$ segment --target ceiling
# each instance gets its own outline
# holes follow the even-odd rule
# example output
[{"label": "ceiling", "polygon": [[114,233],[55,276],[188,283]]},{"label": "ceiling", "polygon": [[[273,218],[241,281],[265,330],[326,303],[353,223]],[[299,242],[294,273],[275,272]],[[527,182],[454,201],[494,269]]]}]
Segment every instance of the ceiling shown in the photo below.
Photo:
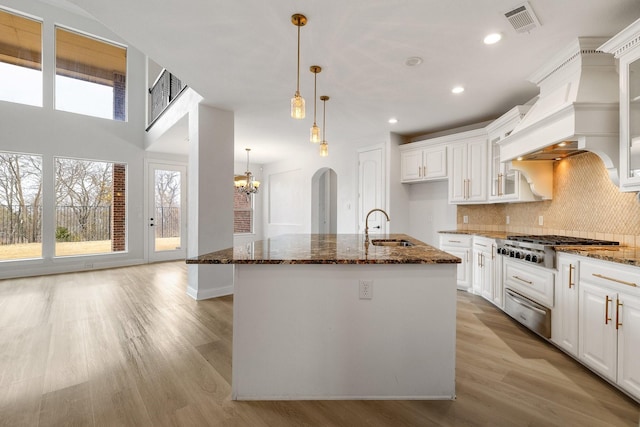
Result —
[{"label": "ceiling", "polygon": [[[330,95],[326,108],[326,138],[330,146],[352,144],[381,143],[390,132],[414,136],[492,119],[536,95],[539,89],[526,79],[558,51],[579,36],[612,36],[640,17],[640,2],[636,0],[529,0],[541,26],[528,33],[517,34],[503,14],[524,3],[517,0],[348,0],[303,1],[289,0],[164,0],[161,8],[155,0],[42,0],[61,6],[79,7],[183,80],[205,98],[207,104],[235,112],[236,160],[243,161],[246,147],[252,147],[252,162],[268,163],[290,155],[316,156],[318,147],[308,142],[309,129],[313,121],[313,75],[308,69],[313,64],[324,68],[318,76],[318,95]],[[307,119],[301,120],[290,119],[289,102],[295,91],[297,29],[291,22],[292,13],[304,13],[309,21],[301,30],[301,92],[307,103]],[[503,40],[494,45],[483,45],[484,36],[492,32],[502,32]],[[404,64],[408,57],[420,56],[424,62],[412,68]],[[450,93],[454,85],[463,85],[466,91],[457,95]],[[318,100],[318,125],[322,120],[322,104]],[[392,116],[399,120],[395,125],[387,122]]]}]

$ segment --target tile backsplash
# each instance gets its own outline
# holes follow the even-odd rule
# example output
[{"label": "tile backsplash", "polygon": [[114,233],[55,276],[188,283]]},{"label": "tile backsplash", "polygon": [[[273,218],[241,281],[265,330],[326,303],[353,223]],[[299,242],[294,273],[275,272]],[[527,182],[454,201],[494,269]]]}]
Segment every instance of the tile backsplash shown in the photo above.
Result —
[{"label": "tile backsplash", "polygon": [[[458,229],[467,229],[493,231],[504,231],[508,233],[537,234],[558,234],[620,241],[621,244],[640,246],[640,206],[635,193],[623,193],[612,183],[600,158],[595,154],[587,152],[554,163],[554,179],[553,200],[540,202],[504,204],[470,205],[457,205],[457,219]],[[543,226],[538,226],[539,216],[543,216]],[[463,223],[463,216],[468,216],[468,224]],[[508,215],[510,224],[505,223]]]}]

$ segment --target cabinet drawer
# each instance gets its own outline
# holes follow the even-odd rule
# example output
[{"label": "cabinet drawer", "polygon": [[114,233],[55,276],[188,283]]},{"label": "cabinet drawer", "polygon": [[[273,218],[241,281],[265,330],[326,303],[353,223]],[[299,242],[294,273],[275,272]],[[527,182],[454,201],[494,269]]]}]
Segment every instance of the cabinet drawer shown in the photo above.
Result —
[{"label": "cabinet drawer", "polygon": [[513,289],[547,307],[552,308],[554,304],[554,272],[543,267],[536,267],[522,264],[507,258],[504,261],[504,279],[505,287]]},{"label": "cabinet drawer", "polygon": [[446,246],[459,247],[470,248],[473,236],[467,235],[462,235],[454,234],[456,235],[446,234],[440,234],[440,246]]},{"label": "cabinet drawer", "polygon": [[583,260],[580,264],[580,280],[587,280],[591,283],[602,286],[611,287],[628,293],[640,295],[640,270],[636,267],[631,267],[620,264],[616,264],[608,262],[603,262],[588,260]]}]

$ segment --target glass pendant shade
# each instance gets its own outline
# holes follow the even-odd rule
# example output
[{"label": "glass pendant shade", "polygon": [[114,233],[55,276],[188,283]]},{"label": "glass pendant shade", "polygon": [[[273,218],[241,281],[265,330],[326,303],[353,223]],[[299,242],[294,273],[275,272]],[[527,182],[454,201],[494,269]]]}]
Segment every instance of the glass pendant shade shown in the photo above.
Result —
[{"label": "glass pendant shade", "polygon": [[310,131],[310,141],[313,143],[317,143],[321,142],[320,128],[314,123]]},{"label": "glass pendant shade", "polygon": [[325,141],[323,141],[320,145],[320,156],[323,157],[327,157],[329,153],[328,152],[328,143]]},{"label": "glass pendant shade", "polygon": [[291,117],[295,119],[305,119],[305,101],[297,90],[293,98],[291,98]]}]

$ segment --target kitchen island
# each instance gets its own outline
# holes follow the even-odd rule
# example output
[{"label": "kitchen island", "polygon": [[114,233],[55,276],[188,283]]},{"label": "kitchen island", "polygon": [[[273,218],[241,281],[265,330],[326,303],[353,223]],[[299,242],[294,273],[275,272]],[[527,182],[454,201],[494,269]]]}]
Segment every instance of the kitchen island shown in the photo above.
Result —
[{"label": "kitchen island", "polygon": [[313,399],[451,399],[455,397],[456,267],[460,259],[405,235],[399,234],[371,236],[370,242],[363,235],[285,235],[188,259],[186,263],[234,264],[234,309],[232,375],[232,398],[236,400]]}]

